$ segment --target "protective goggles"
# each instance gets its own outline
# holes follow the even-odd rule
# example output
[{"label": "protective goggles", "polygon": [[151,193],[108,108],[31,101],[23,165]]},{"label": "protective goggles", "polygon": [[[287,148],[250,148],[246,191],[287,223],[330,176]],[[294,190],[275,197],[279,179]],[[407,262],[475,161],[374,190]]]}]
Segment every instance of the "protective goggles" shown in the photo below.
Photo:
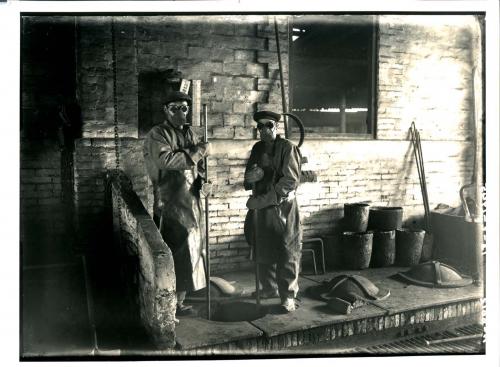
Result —
[{"label": "protective goggles", "polygon": [[180,110],[181,111],[184,113],[186,113],[189,111],[189,107],[184,105],[171,105],[167,107],[168,111],[174,114],[178,111]]},{"label": "protective goggles", "polygon": [[261,123],[257,123],[257,129],[260,130],[264,129],[265,128],[273,129],[275,127],[275,123],[268,121],[269,122]]}]

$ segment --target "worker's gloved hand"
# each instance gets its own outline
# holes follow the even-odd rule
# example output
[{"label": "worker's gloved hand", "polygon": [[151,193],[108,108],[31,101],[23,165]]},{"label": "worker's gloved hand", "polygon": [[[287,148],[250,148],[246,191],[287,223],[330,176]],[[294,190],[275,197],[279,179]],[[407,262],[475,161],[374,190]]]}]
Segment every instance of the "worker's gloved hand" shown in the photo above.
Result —
[{"label": "worker's gloved hand", "polygon": [[207,196],[211,195],[213,187],[213,184],[210,182],[204,182],[201,187],[200,192],[203,197],[207,197]]},{"label": "worker's gloved hand", "polygon": [[269,190],[266,194],[254,196],[251,196],[248,200],[246,205],[248,209],[260,209],[271,206],[275,206],[278,205],[277,196],[274,190]]},{"label": "worker's gloved hand", "polygon": [[264,173],[263,169],[257,166],[257,164],[254,164],[251,168],[246,171],[244,179],[246,183],[252,184],[259,181],[264,177]]},{"label": "worker's gloved hand", "polygon": [[204,159],[200,159],[197,163],[197,167],[198,173],[206,182],[206,174],[205,161]]},{"label": "worker's gloved hand", "polygon": [[197,151],[204,157],[209,156],[210,154],[211,147],[209,142],[201,142],[196,145],[197,147]]}]

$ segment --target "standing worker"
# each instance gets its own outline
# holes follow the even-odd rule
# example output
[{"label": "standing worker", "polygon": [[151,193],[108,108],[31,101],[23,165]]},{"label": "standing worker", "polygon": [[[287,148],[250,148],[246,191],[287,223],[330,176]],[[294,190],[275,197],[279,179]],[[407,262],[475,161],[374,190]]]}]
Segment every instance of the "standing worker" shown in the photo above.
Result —
[{"label": "standing worker", "polygon": [[192,313],[191,307],[183,304],[187,292],[201,289],[207,286],[203,261],[203,247],[205,239],[205,226],[201,204],[200,191],[202,184],[202,175],[205,170],[203,158],[209,154],[209,143],[200,142],[197,136],[191,129],[186,120],[191,99],[187,94],[177,91],[168,94],[163,107],[165,115],[164,123],[154,126],[148,133],[144,142],[144,154],[147,171],[153,183],[154,195],[154,217],[164,240],[171,249],[173,256],[176,276],[177,310],[176,315],[180,316]]},{"label": "standing worker", "polygon": [[[255,113],[253,117],[257,124],[257,128],[260,134],[260,141],[253,146],[249,159],[246,166],[244,185],[246,191],[254,188],[254,192],[247,202],[248,211],[245,223],[245,235],[248,243],[256,247],[257,256],[255,260],[259,265],[259,275],[262,288],[260,292],[261,298],[281,297],[281,306],[289,313],[296,309],[295,299],[299,289],[298,280],[301,252],[301,245],[302,233],[300,223],[298,204],[295,197],[296,190],[300,182],[301,168],[301,155],[298,147],[288,140],[277,135],[277,128],[281,115],[270,111],[260,111]],[[252,210],[257,210],[258,223],[254,223]],[[256,245],[253,239],[257,228]]]}]

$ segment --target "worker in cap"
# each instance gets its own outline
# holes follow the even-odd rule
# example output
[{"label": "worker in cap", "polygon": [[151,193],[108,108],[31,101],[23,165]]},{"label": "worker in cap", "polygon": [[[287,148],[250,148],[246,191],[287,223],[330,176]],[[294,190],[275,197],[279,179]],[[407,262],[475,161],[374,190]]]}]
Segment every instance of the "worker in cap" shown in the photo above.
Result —
[{"label": "worker in cap", "polygon": [[[281,115],[271,111],[260,111],[255,113],[253,117],[257,124],[260,140],[253,147],[246,167],[244,179],[244,186],[246,190],[254,190],[247,202],[248,211],[245,222],[245,236],[250,246],[257,246],[257,256],[256,260],[259,264],[259,275],[262,288],[260,295],[264,298],[279,297],[285,311],[290,312],[296,309],[295,299],[299,289],[298,280],[301,252],[301,241],[302,233],[300,223],[298,204],[295,197],[295,193],[300,181],[301,169],[301,155],[298,147],[290,141],[277,134],[278,125]],[[254,223],[252,211],[257,211],[257,223]],[[256,225],[258,230],[256,241],[254,240]]]},{"label": "worker in cap", "polygon": [[176,278],[177,304],[177,315],[185,315],[191,313],[191,308],[183,303],[187,292],[201,289],[206,286],[205,275],[202,255],[205,232],[205,225],[201,206],[200,191],[205,170],[203,158],[208,155],[210,150],[209,143],[205,143],[200,140],[187,123],[187,117],[191,98],[185,93],[178,91],[174,91],[167,94],[163,107],[165,119],[162,123],[155,126],[146,135],[144,143],[144,155],[147,170],[153,184],[154,196],[154,218],[165,241],[172,251],[174,262]]}]

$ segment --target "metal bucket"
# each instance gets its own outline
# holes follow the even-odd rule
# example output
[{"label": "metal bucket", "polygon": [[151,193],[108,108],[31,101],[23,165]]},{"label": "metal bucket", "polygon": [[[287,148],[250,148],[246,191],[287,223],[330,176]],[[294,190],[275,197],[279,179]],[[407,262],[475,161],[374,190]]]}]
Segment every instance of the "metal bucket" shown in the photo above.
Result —
[{"label": "metal bucket", "polygon": [[369,231],[370,232],[343,232],[342,237],[343,258],[344,266],[345,268],[354,270],[365,269],[369,267],[372,252],[373,232]]},{"label": "metal bucket", "polygon": [[402,227],[403,211],[403,207],[371,207],[369,213],[369,218],[368,229],[378,231],[389,231],[398,229]]},{"label": "metal bucket", "polygon": [[344,212],[343,225],[344,231],[355,232],[365,232],[367,228],[368,224],[369,214],[369,204],[363,203],[345,203],[344,206]]},{"label": "metal bucket", "polygon": [[417,265],[420,261],[425,234],[425,231],[418,229],[414,230],[410,229],[401,229],[396,231],[396,264],[400,266],[410,266]]},{"label": "metal bucket", "polygon": [[373,245],[371,262],[370,267],[384,267],[393,265],[395,261],[396,253],[396,231],[375,231],[373,238]]}]

